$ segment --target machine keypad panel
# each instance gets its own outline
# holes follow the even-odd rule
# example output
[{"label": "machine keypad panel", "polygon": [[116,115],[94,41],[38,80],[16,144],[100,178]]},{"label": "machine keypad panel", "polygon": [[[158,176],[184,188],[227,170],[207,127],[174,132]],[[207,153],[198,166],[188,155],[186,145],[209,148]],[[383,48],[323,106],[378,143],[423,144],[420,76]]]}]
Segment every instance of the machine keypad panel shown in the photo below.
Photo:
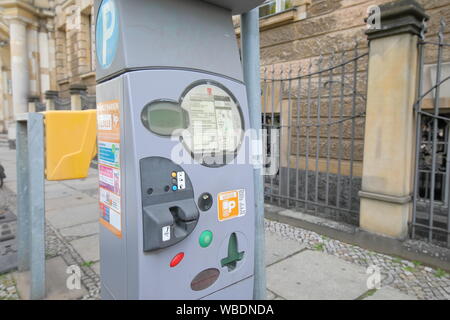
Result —
[{"label": "machine keypad panel", "polygon": [[140,160],[142,199],[142,207],[144,232],[143,236],[144,250],[147,252],[171,246],[185,239],[194,229],[197,224],[199,216],[199,211],[196,205],[191,181],[182,168],[168,159],[160,157],[151,157]]}]

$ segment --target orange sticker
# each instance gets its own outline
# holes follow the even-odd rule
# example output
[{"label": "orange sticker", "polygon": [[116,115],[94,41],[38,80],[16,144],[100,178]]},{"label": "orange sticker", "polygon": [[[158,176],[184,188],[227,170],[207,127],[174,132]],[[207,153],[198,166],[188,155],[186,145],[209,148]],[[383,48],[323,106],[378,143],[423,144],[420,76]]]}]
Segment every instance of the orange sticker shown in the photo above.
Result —
[{"label": "orange sticker", "polygon": [[113,101],[103,102],[97,104],[97,110],[98,132],[98,139],[104,141],[120,143],[120,108],[118,99]]},{"label": "orange sticker", "polygon": [[218,221],[224,221],[239,217],[245,215],[246,211],[245,194],[245,189],[239,189],[241,190],[236,190],[224,192],[218,194]]}]

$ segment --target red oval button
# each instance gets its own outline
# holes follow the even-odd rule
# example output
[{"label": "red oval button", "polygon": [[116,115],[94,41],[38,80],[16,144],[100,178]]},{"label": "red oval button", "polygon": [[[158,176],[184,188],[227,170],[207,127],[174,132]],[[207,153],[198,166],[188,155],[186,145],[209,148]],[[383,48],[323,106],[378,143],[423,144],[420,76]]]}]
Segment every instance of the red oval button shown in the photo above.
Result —
[{"label": "red oval button", "polygon": [[182,252],[178,254],[172,259],[172,261],[170,263],[170,267],[172,268],[177,266],[183,259],[184,257],[184,253]]}]

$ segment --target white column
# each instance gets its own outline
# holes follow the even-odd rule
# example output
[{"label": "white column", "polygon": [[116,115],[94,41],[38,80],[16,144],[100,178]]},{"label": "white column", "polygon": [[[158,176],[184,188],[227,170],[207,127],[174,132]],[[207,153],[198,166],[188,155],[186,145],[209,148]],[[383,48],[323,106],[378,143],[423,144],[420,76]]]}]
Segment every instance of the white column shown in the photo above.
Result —
[{"label": "white column", "polygon": [[4,132],[7,130],[8,124],[8,112],[7,107],[4,102],[3,80],[3,73],[2,71],[3,63],[0,55],[0,132]]},{"label": "white column", "polygon": [[11,59],[11,70],[12,90],[14,114],[16,116],[22,113],[26,113],[28,109],[28,101],[27,101],[29,90],[29,78],[27,46],[27,36],[26,23],[18,19],[12,19],[10,23],[10,37]]},{"label": "white column", "polygon": [[47,30],[41,27],[38,37],[39,37],[39,44],[40,66],[40,70],[41,94],[44,98],[46,91],[50,90],[50,67],[49,60],[50,62],[49,55],[49,44]]},{"label": "white column", "polygon": [[38,32],[37,27],[33,25],[28,28],[27,33],[28,38],[27,45],[29,64],[30,68],[29,73],[29,94],[33,96],[38,96],[40,93],[40,87],[39,68],[38,45]]},{"label": "white column", "polygon": [[56,80],[57,76],[56,69],[56,50],[55,31],[53,30],[49,30],[48,37],[48,41],[49,65],[50,89],[48,90],[54,90],[57,88],[57,84]]},{"label": "white column", "polygon": [[8,81],[8,73],[7,71],[3,71],[1,72],[2,76],[2,83],[1,83],[3,94],[0,98],[2,99],[3,105],[5,112],[5,116],[6,122],[8,126],[6,129],[8,129],[10,123],[13,122],[14,114],[12,107],[12,106],[9,102]]}]

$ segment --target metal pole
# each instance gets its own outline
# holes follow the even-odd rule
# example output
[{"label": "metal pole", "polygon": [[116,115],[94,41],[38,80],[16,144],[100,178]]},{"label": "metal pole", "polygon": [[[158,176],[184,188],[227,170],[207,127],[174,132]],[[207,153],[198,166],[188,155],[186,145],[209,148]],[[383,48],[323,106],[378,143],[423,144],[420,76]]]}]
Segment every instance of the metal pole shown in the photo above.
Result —
[{"label": "metal pole", "polygon": [[29,199],[30,209],[31,257],[31,290],[30,299],[36,300],[45,298],[46,293],[45,282],[45,211],[44,188],[44,118],[43,114],[37,113],[29,113],[28,118],[28,149],[29,155],[28,159],[29,163]]},{"label": "metal pole", "polygon": [[[243,56],[244,79],[247,89],[251,128],[256,131],[257,139],[261,144],[261,97],[259,39],[259,9],[257,8],[241,15],[241,44]],[[254,292],[253,297],[257,300],[264,300],[266,295],[265,258],[264,254],[265,246],[264,223],[264,196],[263,179],[261,166],[257,165],[254,168],[255,204],[255,273]],[[262,151],[262,146],[258,149]]]},{"label": "metal pole", "polygon": [[16,128],[17,164],[17,229],[18,264],[18,271],[23,272],[29,270],[30,266],[30,234],[29,230],[30,222],[29,197],[29,179],[28,152],[28,142],[27,121],[19,118],[16,123]]}]

